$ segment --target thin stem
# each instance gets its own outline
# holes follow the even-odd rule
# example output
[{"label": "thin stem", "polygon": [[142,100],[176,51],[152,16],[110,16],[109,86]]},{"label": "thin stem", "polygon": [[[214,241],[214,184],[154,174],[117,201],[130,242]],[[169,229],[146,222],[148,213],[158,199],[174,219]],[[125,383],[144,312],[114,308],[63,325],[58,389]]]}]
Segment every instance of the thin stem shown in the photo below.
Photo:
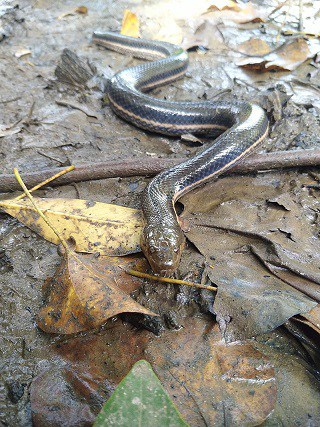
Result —
[{"label": "thin stem", "polygon": [[[29,190],[28,189],[29,193],[31,193],[42,187],[46,185],[52,181],[69,172],[75,169],[75,167],[76,166],[72,165],[67,168],[59,172],[38,184]],[[26,193],[22,193],[22,194],[18,196],[13,200],[17,201],[25,197],[26,195]]]},{"label": "thin stem", "polygon": [[23,181],[19,173],[17,168],[14,168],[14,174],[17,180],[34,207],[40,216],[56,235],[67,252],[69,252],[69,248],[67,242],[60,236],[58,231],[48,218],[46,218],[42,211],[40,209],[36,204],[32,196]]},{"label": "thin stem", "polygon": [[187,281],[176,279],[161,277],[153,275],[130,269],[131,270],[126,270],[126,273],[135,276],[135,277],[144,278],[161,282],[166,283],[182,285],[204,289],[215,291],[217,291],[217,287],[203,285]]}]

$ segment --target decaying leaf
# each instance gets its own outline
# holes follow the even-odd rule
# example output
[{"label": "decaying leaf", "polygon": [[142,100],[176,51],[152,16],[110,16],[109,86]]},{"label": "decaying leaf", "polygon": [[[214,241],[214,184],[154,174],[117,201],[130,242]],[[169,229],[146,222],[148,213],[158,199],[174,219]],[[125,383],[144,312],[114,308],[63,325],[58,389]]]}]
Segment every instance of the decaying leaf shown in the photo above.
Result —
[{"label": "decaying leaf", "polygon": [[94,378],[83,369],[67,367],[61,367],[55,366],[54,369],[49,369],[40,373],[32,381],[30,389],[30,402],[32,410],[32,424],[34,427],[53,426],[85,426],[92,425],[105,399],[109,397],[114,388],[107,381],[100,378]]},{"label": "decaying leaf", "polygon": [[[286,190],[270,184],[273,178],[269,175],[256,177],[239,177],[236,182],[233,178],[226,177],[184,197],[182,201],[185,207],[182,217],[187,226],[186,236],[201,251],[209,265],[214,264],[214,269],[208,268],[207,273],[213,284],[219,286],[213,309],[217,315],[221,327],[225,332],[225,336],[228,340],[248,338],[271,330],[284,323],[292,316],[310,311],[318,303],[293,287],[290,281],[285,281],[270,268],[270,264],[289,270],[294,275],[305,279],[312,286],[319,286],[320,280],[320,255],[319,242],[314,237],[314,231],[312,226],[301,212],[301,206],[286,194]],[[274,182],[279,182],[275,177]]]},{"label": "decaying leaf", "polygon": [[[76,199],[48,199],[34,198],[38,206],[45,214],[58,231],[61,237],[67,240],[72,237],[75,243],[75,251],[80,252],[94,253],[98,252],[102,255],[123,255],[138,252],[142,223],[142,217],[140,211],[115,205]],[[13,200],[0,201],[0,209],[11,215],[49,241],[56,244],[61,243],[52,230],[41,218],[28,200],[21,200],[17,201]]]},{"label": "decaying leaf", "polygon": [[124,427],[128,426],[128,421],[131,427],[145,426],[162,427],[166,426],[175,427],[189,427],[183,420],[180,414],[161,384],[161,383],[153,371],[151,366],[147,361],[141,360],[134,365],[131,370],[120,383],[99,414],[94,424],[94,427],[114,426],[115,427]]},{"label": "decaying leaf", "polygon": [[247,56],[238,60],[236,65],[251,69],[257,69],[261,71],[268,71],[272,70],[283,71],[292,71],[313,55],[309,48],[308,43],[303,39],[297,39],[290,43],[284,45],[278,49],[271,52],[271,48],[267,43],[260,39],[252,38],[238,46],[238,50],[251,56]]},{"label": "decaying leaf", "polygon": [[267,357],[252,347],[250,343],[242,343],[226,344],[222,338],[217,324],[211,328],[201,319],[194,318],[189,320],[181,332],[168,334],[165,338],[167,351],[162,350],[163,342],[153,341],[145,353],[153,360],[153,366],[163,384],[172,384],[171,392],[175,397],[178,408],[182,407],[181,412],[183,416],[191,425],[230,426],[249,426],[260,425],[273,410],[276,399],[276,383],[274,370]]},{"label": "decaying leaf", "polygon": [[110,257],[96,257],[92,255],[76,254],[71,250],[64,252],[62,260],[53,277],[46,280],[44,284],[43,291],[46,298],[46,302],[39,312],[37,319],[38,326],[46,332],[52,333],[69,334],[94,328],[104,323],[110,318],[120,313],[130,312],[147,314],[151,316],[156,315],[130,298],[130,293],[142,284],[125,273],[122,268],[130,266],[137,259]]},{"label": "decaying leaf", "polygon": [[[282,328],[248,342],[224,343],[218,329],[213,325],[212,318],[199,314],[185,318],[180,330],[164,330],[160,339],[146,330],[136,333],[132,326],[120,320],[114,321],[109,320],[101,334],[82,334],[54,347],[55,354],[73,365],[85,365],[91,375],[107,379],[110,383],[118,384],[137,360],[145,359],[150,362],[158,377],[185,420],[193,427],[226,426],[225,419],[235,421],[226,424],[232,426],[249,426],[260,425],[266,417],[265,425],[320,425],[320,405],[318,380],[313,374],[306,352],[301,351],[301,344]],[[49,394],[50,388],[42,392]],[[247,423],[242,421],[245,416]]]},{"label": "decaying leaf", "polygon": [[242,6],[241,10],[240,10],[238,15],[234,16],[232,20],[239,23],[260,22],[264,22],[267,20],[268,14],[264,8],[262,7],[259,8],[257,5],[249,1],[249,2]]},{"label": "decaying leaf", "polygon": [[121,29],[121,34],[137,38],[140,37],[139,27],[140,25],[139,20],[136,14],[127,9],[126,9],[123,17]]}]

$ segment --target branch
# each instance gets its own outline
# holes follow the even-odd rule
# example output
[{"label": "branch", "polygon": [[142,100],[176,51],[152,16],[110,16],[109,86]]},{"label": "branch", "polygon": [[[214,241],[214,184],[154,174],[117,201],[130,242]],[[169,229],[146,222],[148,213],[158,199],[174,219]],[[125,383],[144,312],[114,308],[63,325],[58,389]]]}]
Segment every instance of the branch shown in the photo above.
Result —
[{"label": "branch", "polygon": [[[137,158],[120,161],[113,161],[97,163],[89,163],[77,166],[72,172],[62,176],[50,183],[50,186],[56,186],[68,184],[75,182],[87,181],[118,177],[145,176],[153,176],[185,160],[181,159],[142,158]],[[320,166],[320,149],[310,149],[309,150],[283,151],[252,155],[224,174],[240,174],[266,170],[312,166]],[[23,174],[24,181],[27,187],[31,187],[59,172],[64,168],[52,168],[36,172],[31,172]],[[0,176],[0,193],[14,191],[20,188],[13,174],[4,174]]]}]

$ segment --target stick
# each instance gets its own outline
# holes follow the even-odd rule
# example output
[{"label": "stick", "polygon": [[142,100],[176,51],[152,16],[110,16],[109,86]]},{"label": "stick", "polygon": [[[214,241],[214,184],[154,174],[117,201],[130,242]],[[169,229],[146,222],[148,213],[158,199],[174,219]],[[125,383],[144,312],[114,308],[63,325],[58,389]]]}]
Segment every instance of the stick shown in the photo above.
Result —
[{"label": "stick", "polygon": [[[153,176],[185,160],[186,159],[157,159],[148,157],[146,158],[137,158],[120,161],[113,161],[97,163],[88,163],[77,167],[71,172],[66,175],[60,177],[49,184],[52,186],[64,185],[76,182],[87,181],[118,177],[145,176]],[[266,170],[312,166],[320,166],[320,149],[310,149],[308,150],[283,151],[253,155],[244,160],[233,168],[224,174],[240,174]],[[25,182],[28,187],[34,186],[55,174],[60,172],[64,168],[52,168],[37,172],[25,173],[23,174]],[[13,175],[5,174],[0,176],[0,192],[8,192],[21,189]]]},{"label": "stick", "polygon": [[192,282],[177,279],[162,277],[152,275],[138,271],[130,269],[131,270],[126,271],[127,274],[135,276],[135,277],[144,278],[161,282],[161,283],[165,283],[182,285],[199,288],[200,289],[204,289],[208,290],[217,291],[217,287],[209,286],[210,285],[207,286]]}]

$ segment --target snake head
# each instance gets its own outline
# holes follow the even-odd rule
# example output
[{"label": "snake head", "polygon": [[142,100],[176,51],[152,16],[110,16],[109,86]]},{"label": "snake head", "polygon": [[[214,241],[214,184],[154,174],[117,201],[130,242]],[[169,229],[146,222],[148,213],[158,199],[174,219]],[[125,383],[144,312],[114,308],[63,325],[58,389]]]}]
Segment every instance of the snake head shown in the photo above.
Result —
[{"label": "snake head", "polygon": [[162,227],[159,223],[157,227],[148,225],[143,230],[141,241],[141,247],[153,270],[155,272],[164,276],[172,276],[179,266],[181,256],[185,243],[185,238],[182,230],[178,227],[174,228]]}]

